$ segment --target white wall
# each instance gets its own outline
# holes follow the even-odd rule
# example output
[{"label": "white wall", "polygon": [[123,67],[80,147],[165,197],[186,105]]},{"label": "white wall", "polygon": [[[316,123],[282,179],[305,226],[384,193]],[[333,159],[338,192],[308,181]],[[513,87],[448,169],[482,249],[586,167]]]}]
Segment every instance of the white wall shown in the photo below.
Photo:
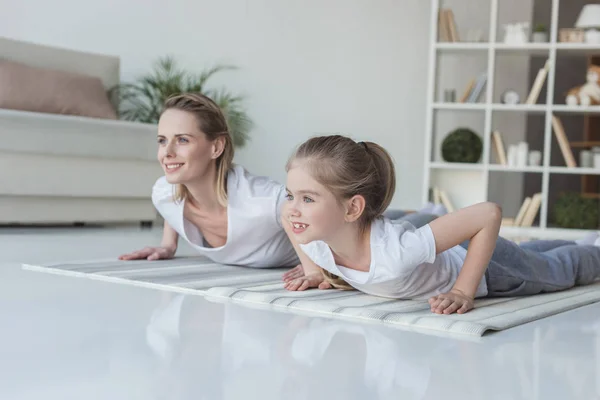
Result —
[{"label": "white wall", "polygon": [[425,0],[175,0],[168,2],[153,0],[107,0],[94,2],[77,0],[25,0],[18,2],[1,0],[0,35],[75,49],[120,55],[122,62],[122,79],[129,80],[148,70],[149,64],[159,56],[171,53],[187,67],[201,69],[221,62],[232,63],[240,67],[240,71],[224,74],[215,84],[226,83],[228,88],[248,95],[248,110],[257,123],[251,144],[237,155],[236,160],[256,173],[263,174],[285,181],[284,165],[293,147],[314,134],[341,132],[357,138],[376,141],[388,148],[395,159],[398,171],[397,191],[393,206],[412,208],[420,206],[423,170],[426,82],[430,3]]}]

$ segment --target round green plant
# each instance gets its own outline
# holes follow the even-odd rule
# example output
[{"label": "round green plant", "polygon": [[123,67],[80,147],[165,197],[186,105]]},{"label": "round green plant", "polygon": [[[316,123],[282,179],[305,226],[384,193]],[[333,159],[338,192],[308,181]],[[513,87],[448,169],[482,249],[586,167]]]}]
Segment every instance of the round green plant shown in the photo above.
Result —
[{"label": "round green plant", "polygon": [[580,193],[572,192],[560,193],[553,210],[555,223],[560,227],[564,228],[579,229],[598,229],[600,226],[600,201],[597,199],[583,197]]},{"label": "round green plant", "polygon": [[468,128],[461,127],[454,130],[447,135],[442,144],[442,157],[447,162],[472,163],[477,163],[480,159],[482,154],[483,146],[482,140],[475,132]]}]

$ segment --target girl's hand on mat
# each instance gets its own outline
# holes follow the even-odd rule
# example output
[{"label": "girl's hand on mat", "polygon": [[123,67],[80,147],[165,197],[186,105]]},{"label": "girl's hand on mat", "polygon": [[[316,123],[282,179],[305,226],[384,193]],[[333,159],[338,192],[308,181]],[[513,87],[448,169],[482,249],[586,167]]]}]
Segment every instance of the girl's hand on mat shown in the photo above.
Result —
[{"label": "girl's hand on mat", "polygon": [[321,272],[311,274],[294,279],[284,284],[284,288],[291,291],[302,291],[311,288],[317,287],[323,290],[327,289],[331,289],[331,284],[325,281],[323,276]]},{"label": "girl's hand on mat", "polygon": [[303,267],[301,264],[300,264],[295,267],[287,272],[283,275],[283,280],[284,282],[288,282],[297,278],[303,277],[305,275]]},{"label": "girl's hand on mat", "polygon": [[146,248],[127,254],[119,256],[119,260],[128,260],[145,259],[149,260],[168,259],[173,258],[175,254],[175,250],[171,248],[163,247],[146,247]]},{"label": "girl's hand on mat", "polygon": [[429,303],[431,307],[431,311],[437,314],[451,314],[455,312],[462,314],[474,308],[474,299],[457,290],[454,289],[449,292],[438,295],[430,298]]}]

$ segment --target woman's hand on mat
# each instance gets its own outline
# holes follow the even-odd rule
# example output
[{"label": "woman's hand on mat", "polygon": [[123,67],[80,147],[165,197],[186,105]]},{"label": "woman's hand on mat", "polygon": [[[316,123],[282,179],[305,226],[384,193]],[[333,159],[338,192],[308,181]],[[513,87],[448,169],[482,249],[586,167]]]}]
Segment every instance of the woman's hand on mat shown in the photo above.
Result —
[{"label": "woman's hand on mat", "polygon": [[130,253],[119,256],[119,260],[128,260],[145,259],[149,260],[168,259],[173,258],[176,250],[172,248],[166,247],[146,247],[146,248]]},{"label": "woman's hand on mat", "polygon": [[431,311],[437,314],[451,314],[455,312],[462,314],[474,308],[474,299],[455,289],[450,291],[430,298],[429,303],[431,307]]},{"label": "woman's hand on mat", "polygon": [[323,290],[332,288],[331,284],[325,281],[323,276],[321,272],[317,272],[304,276],[289,281],[284,284],[284,288],[291,291],[302,291],[307,289],[316,287]]},{"label": "woman's hand on mat", "polygon": [[283,275],[283,280],[284,282],[288,282],[293,280],[297,278],[303,277],[305,275],[303,267],[301,264],[300,264],[295,267],[287,272]]}]

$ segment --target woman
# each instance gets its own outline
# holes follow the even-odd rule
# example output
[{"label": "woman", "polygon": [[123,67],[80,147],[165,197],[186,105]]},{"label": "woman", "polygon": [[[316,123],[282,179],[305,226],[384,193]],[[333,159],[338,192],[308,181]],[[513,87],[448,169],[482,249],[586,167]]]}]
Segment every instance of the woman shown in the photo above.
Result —
[{"label": "woman", "polygon": [[158,159],[166,175],[157,180],[152,191],[152,201],[164,220],[163,238],[160,247],[149,247],[118,257],[123,260],[143,259],[154,260],[172,258],[175,254],[180,236],[201,254],[218,263],[261,268],[292,266],[298,265],[298,258],[280,222],[280,208],[286,197],[285,187],[279,183],[264,177],[254,176],[240,166],[233,164],[234,148],[224,115],[218,106],[207,96],[187,93],[171,97],[166,102],[158,124]]}]

